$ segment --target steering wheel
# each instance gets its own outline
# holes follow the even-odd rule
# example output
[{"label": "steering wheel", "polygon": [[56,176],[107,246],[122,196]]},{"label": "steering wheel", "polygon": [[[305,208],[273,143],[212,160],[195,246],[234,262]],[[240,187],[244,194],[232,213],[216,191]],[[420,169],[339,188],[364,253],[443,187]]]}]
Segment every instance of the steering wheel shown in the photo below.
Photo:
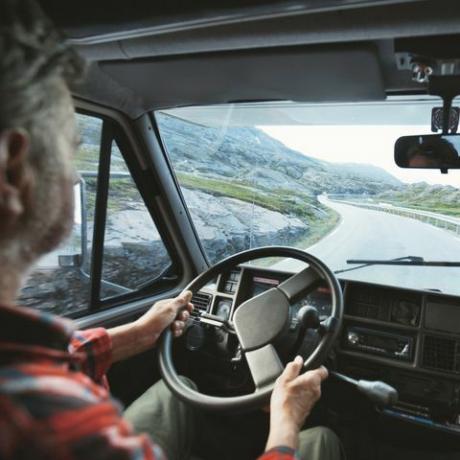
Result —
[{"label": "steering wheel", "polygon": [[[259,258],[272,257],[292,258],[307,263],[307,267],[276,286],[247,300],[237,307],[233,316],[234,329],[247,362],[250,372],[255,384],[255,392],[240,396],[224,397],[205,395],[187,386],[180,378],[174,366],[172,356],[172,334],[169,329],[165,330],[160,340],[159,349],[159,364],[162,377],[169,388],[176,396],[185,402],[202,409],[211,410],[247,410],[258,407],[268,402],[276,379],[283,372],[283,365],[273,343],[289,330],[289,310],[291,305],[314,289],[320,281],[325,282],[330,289],[332,304],[332,315],[318,325],[320,339],[316,347],[304,363],[303,370],[316,368],[325,360],[338,335],[343,316],[343,300],[341,286],[333,273],[321,260],[306,252],[294,248],[278,246],[272,246],[247,250],[226,258],[196,277],[186,288],[194,294],[219,275],[228,271],[236,266]],[[217,326],[219,321],[223,327],[225,322],[214,316],[213,321]]]}]

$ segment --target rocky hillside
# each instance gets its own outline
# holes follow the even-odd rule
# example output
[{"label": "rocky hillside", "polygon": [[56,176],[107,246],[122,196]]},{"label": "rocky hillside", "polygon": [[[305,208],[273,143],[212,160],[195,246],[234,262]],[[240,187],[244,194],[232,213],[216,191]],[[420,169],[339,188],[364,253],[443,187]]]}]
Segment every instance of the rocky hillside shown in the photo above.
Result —
[{"label": "rocky hillside", "polygon": [[158,118],[160,131],[174,166],[178,172],[197,177],[230,181],[234,183],[267,191],[279,189],[309,196],[317,204],[315,197],[323,193],[374,194],[398,187],[400,182],[382,169],[370,165],[342,164],[333,164],[306,156],[289,148],[257,128],[230,127],[226,129],[206,127],[168,115],[159,113]]},{"label": "rocky hillside", "polygon": [[375,198],[381,201],[385,201],[398,204],[402,206],[418,208],[449,215],[459,216],[460,189],[451,186],[435,185],[431,185],[424,182],[407,185],[378,194]]}]

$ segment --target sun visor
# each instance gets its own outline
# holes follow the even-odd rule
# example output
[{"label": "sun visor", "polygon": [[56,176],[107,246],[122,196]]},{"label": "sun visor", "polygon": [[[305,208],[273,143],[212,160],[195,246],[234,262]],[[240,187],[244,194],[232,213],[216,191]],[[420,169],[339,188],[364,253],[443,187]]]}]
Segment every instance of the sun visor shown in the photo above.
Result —
[{"label": "sun visor", "polygon": [[299,47],[213,53],[142,60],[99,62],[100,69],[111,78],[137,96],[142,102],[142,106],[153,109],[192,105],[212,104],[244,101],[289,100],[304,102],[349,102],[381,100],[385,98],[384,84],[376,50],[372,45],[361,44],[331,46]]}]

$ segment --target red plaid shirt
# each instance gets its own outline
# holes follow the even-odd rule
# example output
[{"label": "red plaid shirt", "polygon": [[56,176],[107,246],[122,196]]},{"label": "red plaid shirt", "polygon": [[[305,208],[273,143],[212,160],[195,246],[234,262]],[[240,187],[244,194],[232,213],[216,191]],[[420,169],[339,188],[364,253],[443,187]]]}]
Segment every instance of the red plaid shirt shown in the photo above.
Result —
[{"label": "red plaid shirt", "polygon": [[[18,307],[0,306],[0,459],[33,459],[38,460],[54,458],[62,460],[85,459],[114,459],[159,460],[165,458],[161,448],[154,444],[147,435],[136,435],[122,416],[121,406],[109,395],[105,374],[111,364],[111,340],[105,329],[99,328],[75,333],[72,322],[39,311]],[[258,460],[293,460],[295,453],[290,449],[281,447],[264,453]]]}]

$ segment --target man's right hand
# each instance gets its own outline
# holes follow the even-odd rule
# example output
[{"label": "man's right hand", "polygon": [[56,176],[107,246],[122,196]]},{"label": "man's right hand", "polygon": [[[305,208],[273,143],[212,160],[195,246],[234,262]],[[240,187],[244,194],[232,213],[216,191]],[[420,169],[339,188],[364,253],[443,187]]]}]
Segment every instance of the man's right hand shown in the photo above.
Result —
[{"label": "man's right hand", "polygon": [[270,406],[270,432],[267,444],[267,450],[282,445],[296,449],[298,446],[298,434],[314,405],[321,395],[321,382],[328,377],[328,370],[323,366],[315,370],[299,375],[303,365],[303,359],[298,355],[294,361],[289,363],[281,375],[277,380],[272,394]]}]

